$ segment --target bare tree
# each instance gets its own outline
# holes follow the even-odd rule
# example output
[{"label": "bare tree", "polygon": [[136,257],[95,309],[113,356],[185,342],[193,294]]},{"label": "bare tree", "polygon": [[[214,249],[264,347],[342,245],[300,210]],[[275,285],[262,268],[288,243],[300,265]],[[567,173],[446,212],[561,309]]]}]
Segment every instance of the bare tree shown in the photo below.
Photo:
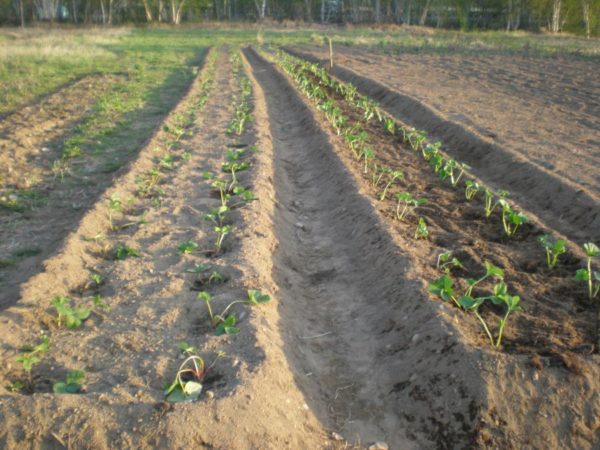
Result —
[{"label": "bare tree", "polygon": [[555,33],[559,32],[561,28],[561,16],[562,4],[562,0],[553,0],[552,10],[552,14],[551,31]]},{"label": "bare tree", "polygon": [[180,24],[181,20],[182,11],[186,0],[171,0],[171,14],[172,12],[171,19],[172,23],[177,25]]},{"label": "bare tree", "polygon": [[142,0],[144,8],[146,19],[147,22],[152,22],[153,20],[152,12],[149,6],[148,1],[149,0]]}]

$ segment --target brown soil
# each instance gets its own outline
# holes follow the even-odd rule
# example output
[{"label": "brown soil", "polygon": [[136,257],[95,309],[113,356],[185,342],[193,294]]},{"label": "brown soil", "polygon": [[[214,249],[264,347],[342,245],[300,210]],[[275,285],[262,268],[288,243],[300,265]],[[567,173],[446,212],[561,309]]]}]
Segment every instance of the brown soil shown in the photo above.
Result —
[{"label": "brown soil", "polygon": [[[392,57],[354,47],[336,47],[334,74],[358,87],[361,92],[377,100],[386,111],[411,126],[428,131],[432,138],[443,141],[448,153],[472,166],[478,176],[492,186],[510,191],[512,198],[537,215],[551,227],[579,243],[600,240],[600,178],[595,168],[600,162],[600,102],[600,86],[595,63],[568,59],[540,59],[512,56],[478,56],[426,54],[400,54]],[[317,57],[324,61],[328,56],[322,47],[293,47],[304,56]]]},{"label": "brown soil", "polygon": [[[380,202],[341,139],[330,132],[323,115],[298,93],[290,80],[253,50],[245,50],[244,69],[253,82],[253,122],[240,138],[225,134],[240,88],[226,50],[220,48],[211,96],[189,129],[191,135],[170,151],[177,166],[162,179],[162,200],[140,199],[115,218],[118,224],[135,221],[144,210],[147,223],[110,232],[107,227],[106,197],[115,192],[123,199],[135,196],[137,177],[144,175],[165,152],[165,131],[158,131],[127,168],[75,224],[57,253],[45,259],[44,272],[30,271],[14,304],[0,311],[0,447],[5,448],[264,448],[275,449],[367,447],[376,441],[386,441],[390,448],[591,448],[598,445],[597,421],[600,411],[597,356],[589,354],[594,322],[592,312],[575,299],[582,293],[544,292],[543,279],[550,275],[530,261],[539,261],[540,251],[530,240],[540,224],[537,220],[515,245],[498,238],[499,230],[480,218],[456,195],[426,173],[416,157],[376,127],[368,128],[383,163],[405,170],[405,187],[437,201],[422,212],[430,224],[431,241],[412,240],[413,224],[400,225],[390,216],[391,202]],[[431,300],[426,283],[435,276],[435,257],[441,247],[459,250],[469,272],[480,271],[484,257],[505,268],[510,288],[521,294],[527,311],[507,327],[505,352],[490,350],[475,320],[447,304]],[[202,172],[219,172],[226,147],[250,148],[255,143],[259,151],[249,157],[251,169],[240,173],[240,184],[251,188],[258,200],[235,210],[230,219],[238,230],[226,239],[224,254],[209,257],[200,252],[180,256],[175,249],[184,241],[195,241],[202,250],[210,248],[215,236],[203,214],[220,204]],[[227,276],[228,282],[208,288],[218,309],[253,288],[269,293],[275,301],[259,307],[235,306],[240,332],[234,336],[213,336],[204,304],[195,299],[203,278],[185,271],[199,263],[209,263]],[[205,392],[197,402],[176,404],[164,403],[163,386],[171,381],[183,357],[175,345],[181,340],[196,346],[209,363],[217,351],[226,351],[205,380]],[[108,312],[98,310],[77,330],[58,328],[49,304],[54,295],[68,295],[79,305],[90,305],[89,295],[99,292],[111,308]],[[51,349],[33,370],[32,395],[9,393],[4,386],[25,376],[14,358],[23,343],[36,343],[42,329],[51,336]],[[51,386],[73,368],[86,371],[84,395],[51,394]],[[139,250],[142,256],[115,262],[109,253],[120,242]],[[173,113],[183,113],[195,102],[206,67]],[[551,276],[562,287],[574,258]],[[105,283],[91,290],[88,283],[91,272],[103,274]],[[182,160],[183,151],[193,154],[190,162]],[[485,316],[492,319],[497,312],[487,309]],[[340,103],[349,116],[354,111]]]}]

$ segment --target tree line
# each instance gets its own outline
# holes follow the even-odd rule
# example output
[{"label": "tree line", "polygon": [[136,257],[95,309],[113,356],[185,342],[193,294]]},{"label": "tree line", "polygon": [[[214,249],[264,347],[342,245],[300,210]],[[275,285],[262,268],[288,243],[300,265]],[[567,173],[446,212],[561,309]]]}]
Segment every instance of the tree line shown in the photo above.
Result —
[{"label": "tree line", "polygon": [[424,25],[442,28],[528,30],[534,31],[545,30],[557,33],[563,31],[578,33],[589,36],[600,35],[600,0],[0,0],[0,24],[28,26],[37,22],[66,22],[77,24],[169,23],[196,22],[208,20],[229,21],[243,21],[286,20],[325,23],[379,24],[387,23]]}]

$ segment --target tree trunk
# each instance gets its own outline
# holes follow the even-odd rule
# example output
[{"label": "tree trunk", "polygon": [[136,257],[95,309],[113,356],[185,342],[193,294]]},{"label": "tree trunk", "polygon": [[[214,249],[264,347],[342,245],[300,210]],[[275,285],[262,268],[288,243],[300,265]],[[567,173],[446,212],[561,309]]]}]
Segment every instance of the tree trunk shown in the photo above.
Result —
[{"label": "tree trunk", "polygon": [[589,0],[582,0],[583,21],[584,21],[585,28],[586,38],[589,39],[591,35],[590,16],[590,4]]},{"label": "tree trunk", "polygon": [[321,23],[324,23],[325,21],[325,0],[321,0]]},{"label": "tree trunk", "polygon": [[25,28],[24,6],[24,0],[19,0],[19,8],[20,20],[21,28]]},{"label": "tree trunk", "polygon": [[75,24],[78,24],[77,4],[77,0],[72,0],[72,6],[73,20]]},{"label": "tree trunk", "polygon": [[108,25],[112,25],[113,7],[113,0],[107,0],[109,1],[108,18]]},{"label": "tree trunk", "polygon": [[554,0],[553,3],[552,16],[551,31],[555,33],[559,33],[561,26],[561,15],[562,1],[560,0]]},{"label": "tree trunk", "polygon": [[375,4],[374,19],[376,23],[380,23],[381,21],[381,0],[375,0]]},{"label": "tree trunk", "polygon": [[101,9],[102,17],[102,22],[104,26],[106,23],[106,13],[105,9],[104,0],[100,0]]},{"label": "tree trunk", "polygon": [[148,4],[148,0],[142,0],[145,12],[147,22],[152,22],[153,20],[152,12]]},{"label": "tree trunk", "polygon": [[427,0],[423,11],[421,17],[419,21],[419,25],[423,26],[425,25],[431,0]]},{"label": "tree trunk", "polygon": [[512,0],[508,0],[507,3],[507,20],[506,31],[510,31],[512,26]]}]

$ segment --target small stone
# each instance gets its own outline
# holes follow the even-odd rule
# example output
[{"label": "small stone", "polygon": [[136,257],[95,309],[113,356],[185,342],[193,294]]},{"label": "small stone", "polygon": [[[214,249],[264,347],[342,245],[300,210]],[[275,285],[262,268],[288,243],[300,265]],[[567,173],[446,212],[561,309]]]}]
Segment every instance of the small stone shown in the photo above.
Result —
[{"label": "small stone", "polygon": [[335,432],[332,433],[332,438],[336,441],[342,441],[343,439],[343,437],[339,434]]},{"label": "small stone", "polygon": [[388,444],[382,441],[378,441],[368,447],[368,450],[388,450],[389,448]]},{"label": "small stone", "polygon": [[207,390],[206,393],[206,397],[209,399],[213,399],[215,395],[213,391],[209,390]]},{"label": "small stone", "polygon": [[302,222],[298,222],[294,224],[296,225],[295,226],[300,229],[305,230],[305,226]]},{"label": "small stone", "polygon": [[414,344],[415,343],[419,340],[420,336],[417,332],[412,338],[411,340]]}]

